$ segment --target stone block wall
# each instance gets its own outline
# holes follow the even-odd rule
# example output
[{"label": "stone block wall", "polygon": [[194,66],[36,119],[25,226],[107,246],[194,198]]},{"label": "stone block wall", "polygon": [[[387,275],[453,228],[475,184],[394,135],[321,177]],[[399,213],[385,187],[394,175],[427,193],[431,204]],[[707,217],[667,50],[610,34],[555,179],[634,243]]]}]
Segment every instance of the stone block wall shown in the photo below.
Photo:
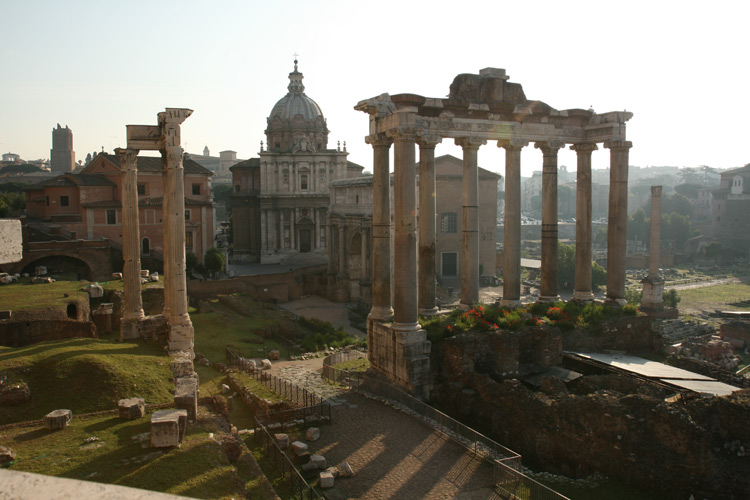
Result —
[{"label": "stone block wall", "polygon": [[745,347],[750,346],[750,322],[746,321],[732,321],[721,325],[719,333],[722,339],[736,339],[742,341]]},{"label": "stone block wall", "polygon": [[41,320],[37,321],[0,321],[0,345],[10,347],[19,347],[46,341],[76,338],[97,338],[97,330],[93,322],[84,322],[69,320]]},{"label": "stone block wall", "polygon": [[427,399],[432,388],[432,374],[430,370],[430,359],[431,343],[426,340],[426,333],[423,329],[412,332],[406,332],[395,330],[389,325],[368,320],[368,354],[372,369],[418,399]]}]

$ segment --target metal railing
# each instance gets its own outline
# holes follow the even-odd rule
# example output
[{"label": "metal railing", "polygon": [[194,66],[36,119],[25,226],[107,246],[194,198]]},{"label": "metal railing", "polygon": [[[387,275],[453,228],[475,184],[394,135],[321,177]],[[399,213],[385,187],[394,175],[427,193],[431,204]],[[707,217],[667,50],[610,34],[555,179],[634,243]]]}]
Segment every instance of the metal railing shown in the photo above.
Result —
[{"label": "metal railing", "polygon": [[477,456],[490,462],[500,461],[515,469],[520,470],[521,466],[521,455],[507,448],[417,399],[385,382],[373,378],[364,374],[359,383],[359,390],[365,392],[391,400],[422,417],[434,428],[466,448]]},{"label": "metal railing", "polygon": [[494,475],[495,489],[496,493],[504,498],[511,500],[569,500],[568,498],[527,476],[515,468],[511,467],[500,461],[496,461],[494,465]]},{"label": "metal railing", "polygon": [[322,374],[323,378],[329,381],[346,387],[350,389],[354,389],[358,388],[362,381],[362,372],[355,371],[344,369],[344,370],[335,368],[333,365],[361,358],[366,357],[366,354],[357,350],[345,351],[335,353],[328,356],[323,360]]},{"label": "metal railing", "polygon": [[288,484],[290,491],[290,498],[302,500],[318,500],[322,497],[306,482],[289,458],[278,446],[274,438],[263,424],[259,422],[256,416],[256,428],[255,435],[263,451],[264,456],[268,458],[274,468],[279,471],[280,478]]},{"label": "metal railing", "polygon": [[331,423],[331,406],[327,402],[322,404],[311,406],[286,410],[264,414],[260,414],[255,417],[256,425],[261,425],[271,430],[278,428],[287,428],[296,427],[309,424]]}]

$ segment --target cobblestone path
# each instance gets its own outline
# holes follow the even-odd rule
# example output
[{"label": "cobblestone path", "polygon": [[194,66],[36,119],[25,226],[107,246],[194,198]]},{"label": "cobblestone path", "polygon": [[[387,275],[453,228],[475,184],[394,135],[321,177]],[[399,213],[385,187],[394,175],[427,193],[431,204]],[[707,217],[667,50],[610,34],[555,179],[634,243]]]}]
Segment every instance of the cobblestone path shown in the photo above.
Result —
[{"label": "cobblestone path", "polygon": [[493,471],[491,465],[475,458],[461,446],[440,434],[423,422],[361,394],[343,391],[323,381],[320,372],[321,360],[311,360],[301,363],[287,362],[275,364],[273,372],[280,377],[288,379],[325,397],[332,405],[332,425],[320,427],[320,440],[309,444],[311,453],[324,455],[329,466],[348,461],[354,471],[353,478],[337,478],[334,487],[325,493],[330,500],[356,499],[361,500],[432,500],[452,499],[473,500],[500,500],[493,490]]}]

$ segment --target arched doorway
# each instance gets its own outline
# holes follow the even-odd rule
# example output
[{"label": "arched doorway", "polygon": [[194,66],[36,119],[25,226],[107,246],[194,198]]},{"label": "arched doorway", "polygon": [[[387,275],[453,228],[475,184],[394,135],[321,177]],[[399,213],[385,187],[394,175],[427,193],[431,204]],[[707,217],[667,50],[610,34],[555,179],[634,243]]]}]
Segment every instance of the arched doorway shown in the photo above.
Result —
[{"label": "arched doorway", "polygon": [[142,239],[142,256],[146,257],[150,256],[150,241],[148,237]]}]

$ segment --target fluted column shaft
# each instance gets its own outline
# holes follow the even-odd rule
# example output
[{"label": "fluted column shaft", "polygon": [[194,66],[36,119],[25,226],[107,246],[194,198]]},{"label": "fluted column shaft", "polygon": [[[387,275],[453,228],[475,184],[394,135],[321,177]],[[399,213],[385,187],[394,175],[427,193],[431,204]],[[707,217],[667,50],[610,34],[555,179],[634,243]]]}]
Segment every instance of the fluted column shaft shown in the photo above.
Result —
[{"label": "fluted column shaft", "polygon": [[592,290],[592,194],[591,167],[591,153],[599,148],[593,143],[582,143],[571,146],[572,150],[577,152],[576,217],[576,254],[575,285],[573,299],[580,302],[587,302],[595,300]]},{"label": "fluted column shaft", "polygon": [[506,306],[514,307],[520,304],[520,259],[521,231],[521,150],[528,143],[516,141],[499,141],[497,146],[505,148],[505,213],[504,220],[503,295],[501,303]]},{"label": "fluted column shaft", "polygon": [[165,296],[169,294],[169,337],[168,342],[170,350],[192,350],[194,342],[193,327],[188,313],[187,288],[185,269],[185,226],[183,149],[180,145],[180,125],[192,112],[188,110],[176,109],[169,109],[158,116],[165,140],[165,147],[163,153],[166,158],[166,175],[167,183],[164,187],[164,197],[168,202],[168,212],[164,214],[164,219],[169,220],[164,237],[169,243],[168,252],[165,252],[165,261],[169,260],[169,275],[165,279]]},{"label": "fluted column shaft", "polygon": [[394,150],[394,223],[395,227],[394,238],[394,276],[399,277],[394,282],[394,328],[398,330],[411,331],[419,329],[417,299],[417,241],[416,218],[416,186],[415,143],[416,135],[409,129],[403,130],[393,130]]},{"label": "fluted column shaft", "polygon": [[460,308],[467,310],[479,301],[479,248],[478,225],[478,148],[487,142],[483,139],[467,137],[454,140],[457,146],[461,146],[463,153],[463,171],[462,194],[463,203],[462,224],[461,282],[461,291]]},{"label": "fluted column shaft", "polygon": [[436,269],[436,191],[435,168],[435,148],[441,139],[436,136],[421,136],[418,142],[420,150],[419,173],[419,247],[418,270],[418,301],[419,315],[430,315],[437,314],[435,277]]},{"label": "fluted column shaft", "polygon": [[124,263],[123,272],[124,302],[123,320],[139,320],[145,317],[142,305],[141,288],[141,276],[139,217],[137,186],[137,150],[117,148],[115,151],[119,157],[122,174],[121,196],[122,200],[122,250]]},{"label": "fluted column shaft", "polygon": [[610,151],[610,176],[608,236],[607,283],[607,302],[619,305],[625,305],[625,270],[627,227],[627,201],[628,167],[629,150],[632,145],[631,141],[610,141],[604,144]]},{"label": "fluted column shaft", "polygon": [[649,255],[649,278],[660,278],[659,268],[660,260],[660,234],[661,204],[662,186],[651,186],[652,204],[651,211],[650,232]]},{"label": "fluted column shaft", "polygon": [[373,210],[372,233],[372,308],[368,318],[380,322],[390,321],[393,316],[393,310],[391,304],[391,269],[390,256],[391,220],[389,150],[392,143],[391,139],[381,134],[367,137],[367,142],[373,146]]},{"label": "fluted column shaft", "polygon": [[564,144],[556,142],[536,142],[535,147],[541,150],[543,154],[542,194],[542,250],[541,285],[539,302],[554,302],[559,300],[558,289],[558,215],[557,204],[558,180],[557,175],[558,161],[557,153]]},{"label": "fluted column shaft", "polygon": [[170,181],[166,155],[163,151],[161,156],[162,178],[162,189],[163,193],[162,200],[162,216],[163,238],[162,245],[163,263],[164,285],[164,305],[162,313],[169,322],[171,307],[171,294],[167,293],[167,281],[172,279],[172,274],[170,273],[172,261],[168,257],[174,242],[167,236],[173,234],[171,227],[173,223],[173,218],[168,216],[172,211],[173,197],[167,195],[168,188]]}]

